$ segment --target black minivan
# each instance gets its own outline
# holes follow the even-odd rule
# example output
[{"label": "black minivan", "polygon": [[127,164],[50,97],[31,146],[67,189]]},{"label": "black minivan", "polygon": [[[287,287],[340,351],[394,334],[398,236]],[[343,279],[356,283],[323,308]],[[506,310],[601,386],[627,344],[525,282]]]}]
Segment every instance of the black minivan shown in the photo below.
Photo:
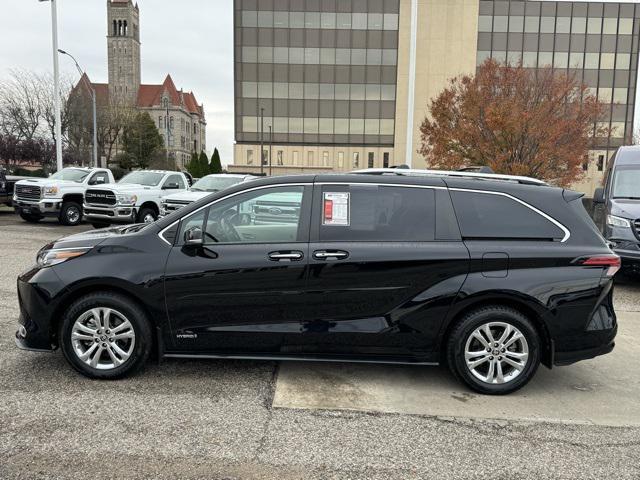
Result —
[{"label": "black minivan", "polygon": [[204,198],[152,224],[119,227],[72,235],[45,246],[37,255],[37,265],[19,277],[20,326],[15,338],[19,347],[40,350],[61,348],[67,360],[78,371],[92,378],[119,378],[141,367],[149,357],[252,358],[402,363],[432,365],[447,363],[454,375],[479,393],[500,394],[511,392],[528,383],[541,363],[550,368],[607,353],[613,349],[617,326],[612,300],[613,276],[621,265],[582,206],[581,194],[525,178],[466,172],[439,172],[383,169],[351,174],[273,177],[239,185]]}]

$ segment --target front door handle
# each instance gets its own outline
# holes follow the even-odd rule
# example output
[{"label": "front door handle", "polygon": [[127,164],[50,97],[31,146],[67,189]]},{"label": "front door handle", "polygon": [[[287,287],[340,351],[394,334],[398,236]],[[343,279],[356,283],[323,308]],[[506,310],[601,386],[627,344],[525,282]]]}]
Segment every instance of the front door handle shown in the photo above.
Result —
[{"label": "front door handle", "polygon": [[304,258],[303,252],[299,251],[280,251],[278,252],[273,252],[269,253],[268,258],[273,261],[298,261]]},{"label": "front door handle", "polygon": [[333,260],[344,259],[348,258],[349,254],[348,252],[340,250],[319,250],[313,252],[313,257],[318,260]]}]

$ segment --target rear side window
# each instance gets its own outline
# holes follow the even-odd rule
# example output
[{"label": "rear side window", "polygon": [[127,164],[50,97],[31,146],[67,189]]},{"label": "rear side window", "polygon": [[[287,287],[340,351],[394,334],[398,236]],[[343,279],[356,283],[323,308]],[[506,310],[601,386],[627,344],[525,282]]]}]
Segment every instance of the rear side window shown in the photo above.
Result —
[{"label": "rear side window", "polygon": [[509,197],[495,194],[458,191],[451,190],[451,194],[463,238],[490,239],[534,239],[546,240],[561,239],[565,236],[563,230],[549,220],[530,208]]},{"label": "rear side window", "polygon": [[433,241],[435,226],[435,197],[433,189],[369,185],[364,184],[347,186],[323,186],[319,210],[321,215],[319,236],[321,241]]}]

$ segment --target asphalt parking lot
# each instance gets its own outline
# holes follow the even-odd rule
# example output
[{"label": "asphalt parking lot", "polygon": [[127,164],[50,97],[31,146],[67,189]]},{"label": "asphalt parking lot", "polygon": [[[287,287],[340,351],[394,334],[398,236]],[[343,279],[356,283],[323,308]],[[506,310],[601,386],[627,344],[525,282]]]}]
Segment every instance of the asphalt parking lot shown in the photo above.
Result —
[{"label": "asphalt parking lot", "polygon": [[0,209],[0,478],[59,478],[368,479],[469,478],[640,479],[640,279],[620,277],[615,295],[621,325],[617,349],[607,357],[549,371],[542,368],[535,380],[517,394],[502,398],[476,396],[453,381],[442,368],[328,364],[280,364],[275,362],[166,360],[129,379],[113,382],[90,381],[68,368],[60,352],[47,354],[18,351],[13,340],[18,312],[14,278],[33,263],[36,250],[52,239],[91,227],[67,228],[47,219],[35,226],[23,222],[9,211]]}]

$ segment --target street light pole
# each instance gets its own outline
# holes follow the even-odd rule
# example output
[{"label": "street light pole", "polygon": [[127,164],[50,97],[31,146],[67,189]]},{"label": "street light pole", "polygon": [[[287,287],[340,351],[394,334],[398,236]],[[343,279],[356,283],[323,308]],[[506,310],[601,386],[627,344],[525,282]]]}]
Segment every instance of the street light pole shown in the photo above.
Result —
[{"label": "street light pole", "polygon": [[264,141],[263,137],[264,123],[264,108],[261,108],[260,111],[261,124],[260,131],[260,157],[259,155],[260,161],[260,174],[263,175],[264,173],[263,168],[264,160],[263,147]]},{"label": "street light pole", "polygon": [[[97,124],[96,101],[96,94],[95,89],[90,82],[88,86],[92,96],[92,106],[93,128],[93,147],[92,151],[93,159],[93,163],[95,167],[100,167],[98,159],[97,146]],[[85,72],[79,65],[77,61],[74,56],[67,52],[61,49],[58,49],[58,53],[69,56],[73,61],[82,78]]]},{"label": "street light pole", "polygon": [[57,9],[56,0],[39,0],[40,2],[47,1],[51,2],[52,37],[52,42],[54,77],[54,102],[55,122],[54,126],[56,150],[56,163],[58,171],[62,170],[63,166],[62,157],[62,141],[61,116],[60,99],[59,76],[58,53],[57,22]]},{"label": "street light pole", "polygon": [[269,176],[272,176],[272,125],[269,125]]}]

